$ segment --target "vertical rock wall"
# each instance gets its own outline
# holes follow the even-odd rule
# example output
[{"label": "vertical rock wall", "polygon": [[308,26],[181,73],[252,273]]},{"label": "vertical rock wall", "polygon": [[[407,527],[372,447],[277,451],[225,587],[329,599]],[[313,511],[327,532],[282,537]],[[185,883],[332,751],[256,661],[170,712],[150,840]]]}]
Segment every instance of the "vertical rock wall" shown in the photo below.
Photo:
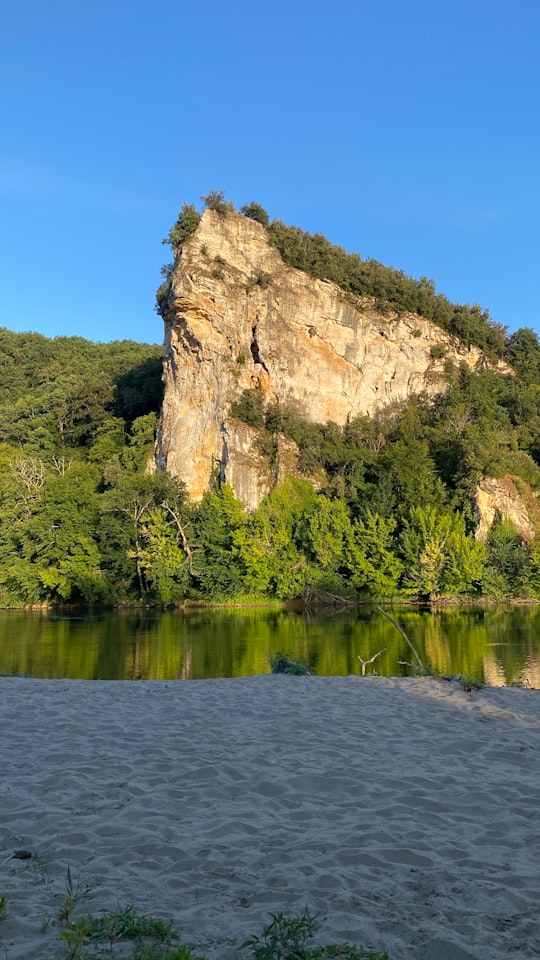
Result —
[{"label": "vertical rock wall", "polygon": [[[277,466],[272,471],[257,445],[256,431],[230,419],[230,405],[247,389],[259,390],[266,403],[293,404],[302,416],[314,422],[332,421],[341,425],[360,414],[372,415],[392,401],[403,401],[419,391],[433,396],[445,389],[444,367],[446,359],[474,367],[483,358],[477,348],[468,349],[431,322],[412,314],[379,314],[369,297],[354,305],[333,282],[312,279],[302,272],[286,266],[261,225],[236,213],[224,217],[207,209],[194,235],[185,243],[175,265],[168,302],[165,311],[165,393],[156,451],[156,465],[183,479],[192,498],[199,499],[208,486],[213,471],[218,470],[248,507],[254,508],[271,487]],[[432,347],[445,356],[433,360]]]}]

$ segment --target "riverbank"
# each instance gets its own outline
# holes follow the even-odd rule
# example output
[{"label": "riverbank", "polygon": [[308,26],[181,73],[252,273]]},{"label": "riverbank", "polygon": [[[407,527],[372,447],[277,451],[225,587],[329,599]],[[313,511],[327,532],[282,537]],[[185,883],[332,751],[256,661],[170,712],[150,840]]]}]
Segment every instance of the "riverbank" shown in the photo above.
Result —
[{"label": "riverbank", "polygon": [[[0,937],[10,960],[37,960],[54,955],[59,931],[54,920],[66,888],[66,872],[92,888],[95,900],[80,906],[86,912],[132,902],[141,913],[170,918],[183,939],[211,957],[233,960],[243,939],[261,930],[270,911],[298,915],[307,907],[322,917],[325,937],[332,942],[347,941],[388,952],[392,960],[521,959],[538,957],[540,880],[538,829],[540,697],[536,691],[486,688],[468,693],[457,684],[429,679],[401,679],[262,676],[227,680],[168,682],[45,681],[14,677],[0,677],[0,810],[0,895],[6,895],[8,919],[0,924]],[[12,856],[19,848],[33,855],[24,861]]]}]

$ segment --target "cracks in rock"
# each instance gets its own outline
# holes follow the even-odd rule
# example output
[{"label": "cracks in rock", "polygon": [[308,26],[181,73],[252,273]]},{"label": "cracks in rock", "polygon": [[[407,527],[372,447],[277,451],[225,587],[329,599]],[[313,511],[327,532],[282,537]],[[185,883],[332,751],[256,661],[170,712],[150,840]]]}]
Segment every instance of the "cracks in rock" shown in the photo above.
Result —
[{"label": "cracks in rock", "polygon": [[229,432],[225,421],[223,421],[220,426],[220,431],[222,438],[222,449],[221,458],[219,462],[220,478],[221,483],[226,483],[226,473],[229,460],[229,449],[228,440]]},{"label": "cracks in rock", "polygon": [[262,359],[260,353],[260,349],[257,337],[258,324],[255,324],[252,328],[252,336],[250,346],[250,350],[254,363],[261,365],[268,375],[269,373],[268,368]]},{"label": "cracks in rock", "polygon": [[177,340],[195,356],[196,360],[200,363],[202,359],[202,344],[190,330],[186,321],[182,319],[182,321],[177,322]]}]

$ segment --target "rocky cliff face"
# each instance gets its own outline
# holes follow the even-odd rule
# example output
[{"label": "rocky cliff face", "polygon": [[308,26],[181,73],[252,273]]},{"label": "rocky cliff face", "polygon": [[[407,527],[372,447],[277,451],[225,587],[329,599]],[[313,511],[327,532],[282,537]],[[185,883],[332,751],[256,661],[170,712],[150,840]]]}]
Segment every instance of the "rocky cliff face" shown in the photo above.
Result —
[{"label": "rocky cliff face", "polygon": [[[540,526],[540,510],[536,499],[530,487],[523,481],[507,476],[499,479],[484,477],[479,480],[474,496],[477,522],[476,538],[485,541],[498,514],[510,522],[524,543],[530,544]],[[517,488],[516,483],[520,484],[521,492]]]},{"label": "rocky cliff face", "polygon": [[[266,403],[293,404],[305,418],[315,422],[333,421],[342,425],[359,414],[372,415],[390,402],[404,400],[421,391],[433,396],[445,389],[444,367],[447,360],[473,367],[483,359],[479,349],[466,347],[429,321],[412,314],[380,314],[368,298],[354,305],[334,283],[314,279],[285,265],[260,224],[235,213],[224,217],[207,209],[195,233],[185,242],[175,264],[168,301],[163,311],[165,322],[165,393],[156,453],[156,465],[183,479],[192,498],[199,500],[217,469],[247,506],[254,509],[271,487],[275,477],[257,445],[257,431],[230,418],[230,406],[247,388],[260,391]],[[278,464],[291,462],[292,452],[285,443]]]}]

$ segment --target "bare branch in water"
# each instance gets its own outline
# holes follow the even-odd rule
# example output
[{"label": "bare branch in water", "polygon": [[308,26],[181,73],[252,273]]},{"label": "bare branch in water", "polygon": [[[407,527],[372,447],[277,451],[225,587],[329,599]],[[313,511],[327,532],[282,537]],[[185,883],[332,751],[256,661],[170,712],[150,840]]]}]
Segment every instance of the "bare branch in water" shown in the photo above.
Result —
[{"label": "bare branch in water", "polygon": [[366,666],[374,662],[377,657],[386,651],[387,648],[383,648],[372,656],[369,660],[363,660],[357,653],[357,658],[360,662],[362,666],[362,676],[365,676]]}]

